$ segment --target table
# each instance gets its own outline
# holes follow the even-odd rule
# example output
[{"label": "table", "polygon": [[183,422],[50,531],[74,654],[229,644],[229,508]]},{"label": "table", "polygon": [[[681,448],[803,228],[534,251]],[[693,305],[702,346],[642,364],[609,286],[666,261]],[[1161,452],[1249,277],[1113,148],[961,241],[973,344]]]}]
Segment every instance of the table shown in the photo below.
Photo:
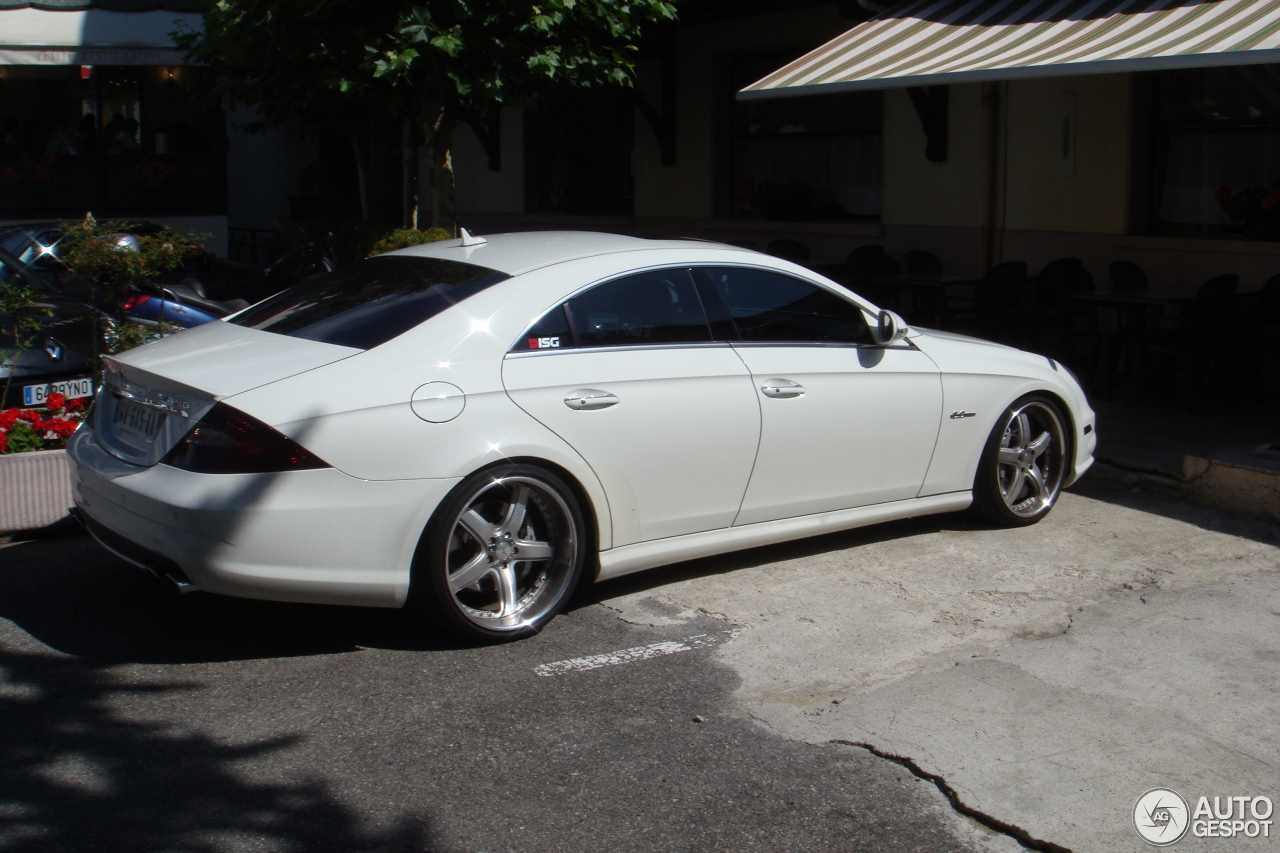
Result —
[{"label": "table", "polygon": [[1071,294],[1067,297],[1069,301],[1115,312],[1116,326],[1115,335],[1098,334],[1096,344],[1099,350],[1098,359],[1103,365],[1099,379],[1102,396],[1111,396],[1117,381],[1123,379],[1131,381],[1140,378],[1146,370],[1146,357],[1159,331],[1161,318],[1169,307],[1189,304],[1194,297],[1161,297],[1131,292],[1097,291]]},{"label": "table", "polygon": [[924,325],[938,327],[947,312],[947,303],[962,287],[971,289],[961,297],[972,301],[974,288],[981,284],[983,278],[959,273],[930,274],[876,276],[869,279],[870,284],[890,295],[893,302],[893,309]]}]

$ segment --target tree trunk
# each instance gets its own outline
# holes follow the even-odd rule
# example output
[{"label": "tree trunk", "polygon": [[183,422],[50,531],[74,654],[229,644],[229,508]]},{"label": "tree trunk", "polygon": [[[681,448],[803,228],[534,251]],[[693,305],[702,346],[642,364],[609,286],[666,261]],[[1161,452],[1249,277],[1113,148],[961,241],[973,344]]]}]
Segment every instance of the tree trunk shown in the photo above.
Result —
[{"label": "tree trunk", "polygon": [[417,178],[418,172],[413,122],[407,120],[402,123],[401,136],[402,153],[401,170],[402,194],[402,226],[417,229],[419,209]]},{"label": "tree trunk", "polygon": [[360,135],[351,131],[349,138],[352,144],[356,170],[358,194],[361,221],[367,223],[369,219],[368,179],[364,152]]},{"label": "tree trunk", "polygon": [[445,229],[456,233],[455,189],[451,150],[451,136],[454,123],[440,113],[434,121],[425,121],[423,127],[431,180],[431,226]]}]

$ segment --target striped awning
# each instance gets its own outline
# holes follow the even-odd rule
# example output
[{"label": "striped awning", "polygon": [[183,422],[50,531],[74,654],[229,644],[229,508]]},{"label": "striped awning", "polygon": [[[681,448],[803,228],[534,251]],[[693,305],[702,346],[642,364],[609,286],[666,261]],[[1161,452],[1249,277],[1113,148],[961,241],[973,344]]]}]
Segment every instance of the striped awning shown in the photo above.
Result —
[{"label": "striped awning", "polygon": [[742,90],[737,97],[748,99],[908,86],[1145,70],[1280,62],[1280,0],[910,0],[855,28]]},{"label": "striped awning", "polygon": [[189,0],[116,0],[106,3],[89,0],[44,0],[38,3],[21,0],[0,0],[0,65],[182,65],[185,54],[174,43],[171,33],[184,29],[198,30],[204,26],[202,17]]}]

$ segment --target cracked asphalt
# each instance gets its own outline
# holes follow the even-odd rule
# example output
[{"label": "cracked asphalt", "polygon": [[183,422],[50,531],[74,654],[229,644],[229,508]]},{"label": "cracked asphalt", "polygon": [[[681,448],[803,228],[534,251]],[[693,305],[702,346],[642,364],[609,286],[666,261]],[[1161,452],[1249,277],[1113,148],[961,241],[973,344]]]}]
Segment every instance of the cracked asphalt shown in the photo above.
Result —
[{"label": "cracked asphalt", "polygon": [[[1269,524],[1113,484],[1088,480],[1063,498],[1048,519],[1029,529],[993,530],[961,516],[937,516],[666,569],[665,585],[605,591],[604,603],[629,622],[666,625],[699,612],[739,625],[740,637],[720,653],[742,680],[734,697],[767,730],[810,743],[853,742],[905,759],[945,781],[963,807],[1012,828],[1017,837],[1076,851],[1131,851],[1145,848],[1133,825],[1134,804],[1145,791],[1164,786],[1181,793],[1194,811],[1199,797],[1262,796],[1280,802],[1280,551],[1280,530]],[[1279,823],[1268,838],[1183,838],[1177,850],[1280,850]]]},{"label": "cracked asphalt", "polygon": [[[1263,794],[1280,801],[1280,730],[1274,710],[1280,679],[1280,545],[1273,527],[1163,498],[1086,481],[1041,525],[1018,531],[991,530],[961,516],[931,517],[668,567],[601,585],[532,640],[493,648],[461,648],[425,638],[402,613],[170,595],[78,535],[63,531],[0,547],[0,850],[761,851],[1141,850],[1131,811],[1144,790],[1167,785],[1187,795]],[[1275,850],[1275,839],[1187,839],[1177,850]]]},{"label": "cracked asphalt", "polygon": [[461,648],[425,640],[402,613],[253,602],[205,595],[171,596],[79,535],[65,534],[0,546],[0,850],[7,851],[660,851],[970,851],[1008,848],[1001,836],[957,815],[933,785],[859,747],[806,744],[763,729],[733,698],[739,679],[717,654],[734,636],[721,621],[699,616],[665,628],[633,625],[588,599],[532,640],[491,648]]}]

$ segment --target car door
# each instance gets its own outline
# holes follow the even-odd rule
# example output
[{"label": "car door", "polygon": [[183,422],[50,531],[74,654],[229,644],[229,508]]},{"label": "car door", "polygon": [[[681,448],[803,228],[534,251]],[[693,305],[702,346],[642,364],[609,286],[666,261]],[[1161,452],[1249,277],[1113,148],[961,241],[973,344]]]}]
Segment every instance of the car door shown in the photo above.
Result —
[{"label": "car door", "polygon": [[743,267],[717,267],[700,270],[705,282],[731,319],[741,340],[733,346],[750,370],[761,413],[761,442],[737,525],[914,498],[922,487],[940,427],[942,395],[940,371],[928,357],[905,340],[889,347],[874,344],[863,309],[832,290],[776,271]]},{"label": "car door", "polygon": [[701,300],[688,269],[657,269],[616,278],[579,293],[538,320],[504,360],[503,380],[511,400],[574,447],[599,477],[608,498],[615,546],[729,527],[737,514],[749,478],[759,439],[760,415],[749,373],[729,343],[713,341]]}]

